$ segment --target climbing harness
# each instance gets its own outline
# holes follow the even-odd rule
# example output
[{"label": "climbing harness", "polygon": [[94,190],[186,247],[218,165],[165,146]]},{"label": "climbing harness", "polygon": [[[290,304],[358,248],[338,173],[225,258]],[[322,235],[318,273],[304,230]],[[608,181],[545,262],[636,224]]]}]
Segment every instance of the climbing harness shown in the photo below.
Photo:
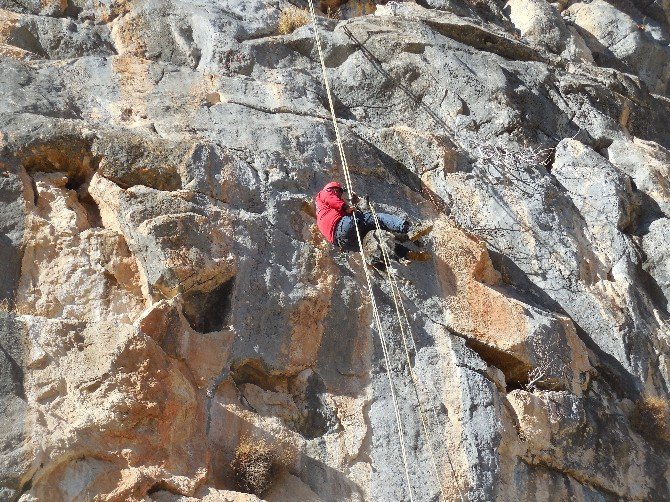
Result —
[{"label": "climbing harness", "polygon": [[[405,307],[396,282],[391,273],[390,259],[385,248],[381,246],[383,258],[401,332],[401,336],[412,383],[419,407],[421,424],[426,440],[434,472],[439,486],[442,500],[445,496],[444,485],[440,474],[428,429],[428,421],[420,399],[419,386],[419,381],[412,367],[410,351],[404,326],[407,326],[415,355],[417,349]],[[367,291],[372,305],[374,321],[380,338],[394,409],[406,482],[408,490],[410,502],[414,501],[410,476],[407,455],[405,447],[404,434],[395,388],[391,375],[391,368],[388,342],[384,333],[378,308],[372,287],[371,275],[367,263],[359,227],[354,212],[353,217],[367,285]],[[322,74],[326,91],[339,154],[341,159],[346,187],[350,194],[354,192],[351,177],[338,126],[320,38],[317,23],[313,0],[308,0],[310,12],[314,29],[314,35],[321,66]],[[465,500],[457,479],[451,459],[447,451],[449,463],[461,500]],[[381,230],[377,214],[372,204],[368,202],[377,230]],[[433,413],[437,424],[437,417],[433,407]]]}]

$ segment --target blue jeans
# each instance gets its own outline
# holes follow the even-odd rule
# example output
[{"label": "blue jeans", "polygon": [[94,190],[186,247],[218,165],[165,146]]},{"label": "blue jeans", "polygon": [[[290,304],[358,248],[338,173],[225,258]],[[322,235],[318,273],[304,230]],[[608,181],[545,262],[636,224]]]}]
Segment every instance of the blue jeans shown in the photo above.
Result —
[{"label": "blue jeans", "polygon": [[[334,241],[337,246],[346,251],[359,251],[359,247],[356,233],[356,229],[353,215],[342,216],[335,229]],[[393,232],[403,232],[406,220],[396,216],[384,213],[376,213],[381,229]],[[355,211],[356,220],[361,236],[361,241],[367,233],[376,229],[373,216],[370,212]]]}]

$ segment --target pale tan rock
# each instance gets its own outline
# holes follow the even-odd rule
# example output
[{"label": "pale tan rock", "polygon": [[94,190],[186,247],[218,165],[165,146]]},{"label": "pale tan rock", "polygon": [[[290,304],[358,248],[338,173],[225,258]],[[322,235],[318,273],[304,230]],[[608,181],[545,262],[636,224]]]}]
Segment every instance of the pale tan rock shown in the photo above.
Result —
[{"label": "pale tan rock", "polygon": [[113,231],[92,226],[89,213],[79,200],[76,191],[66,188],[67,178],[61,173],[46,174],[38,173],[34,175],[37,194],[37,203],[29,213],[22,268],[23,272],[17,295],[17,307],[21,312],[50,317],[61,317],[95,321],[115,318],[124,323],[131,323],[143,307],[144,301],[139,287],[139,273],[136,260],[131,254],[122,236]]},{"label": "pale tan rock", "polygon": [[559,470],[565,470],[568,465],[572,466],[571,475],[583,483],[588,476],[599,486],[607,487],[611,491],[624,498],[643,499],[649,496],[648,490],[652,482],[644,473],[644,466],[646,455],[638,440],[633,436],[628,436],[622,441],[621,435],[616,433],[604,439],[616,448],[624,448],[620,453],[626,460],[614,462],[609,473],[589,467],[599,463],[608,463],[611,459],[598,459],[598,451],[583,447],[585,442],[590,440],[588,432],[595,425],[589,422],[593,419],[588,414],[581,399],[567,393],[545,392],[533,394],[520,390],[516,390],[507,395],[507,400],[514,412],[519,437],[526,451],[521,455],[529,464],[546,465]]},{"label": "pale tan rock", "polygon": [[[26,390],[31,407],[32,425],[30,432],[35,451],[35,472],[31,494],[39,498],[47,495],[66,500],[78,499],[93,491],[103,500],[135,500],[157,481],[162,481],[182,493],[191,495],[203,480],[207,461],[204,449],[202,423],[197,410],[198,397],[193,386],[178,366],[169,360],[152,339],[130,328],[119,329],[119,325],[103,322],[87,327],[83,324],[26,317],[29,326],[40,326],[31,343],[47,354],[33,363],[33,369],[27,377]],[[182,455],[183,450],[191,451],[189,455]],[[143,381],[150,385],[137,385]]]},{"label": "pale tan rock", "polygon": [[593,63],[593,57],[581,36],[571,27],[567,26],[555,8],[544,0],[509,0],[506,5],[509,10],[510,20],[520,32],[523,39],[535,46],[545,48],[570,60],[586,63]]},{"label": "pale tan rock", "polygon": [[243,493],[226,490],[220,490],[210,487],[198,492],[196,500],[201,500],[204,502],[257,502],[263,500],[252,494]]},{"label": "pale tan rock", "polygon": [[596,0],[592,2],[576,2],[561,13],[563,17],[576,25],[596,58],[609,65],[624,67],[638,75],[653,90],[662,94],[666,91],[670,75],[670,67],[668,59],[667,33],[656,22],[645,16],[638,17],[634,12],[628,13],[603,0]]},{"label": "pale tan rock", "polygon": [[[550,314],[547,320],[553,333],[545,333],[544,328],[539,330],[532,317],[527,314],[530,307],[504,294],[498,287],[501,283],[500,274],[493,268],[484,244],[456,227],[445,218],[437,220],[432,234],[435,244],[438,277],[445,296],[451,328],[470,341],[475,349],[484,353],[490,363],[503,369],[507,377],[517,381],[524,381],[528,372],[532,368],[548,364],[549,359],[565,369],[559,371],[561,380],[574,392],[579,393],[585,387],[590,366],[584,344],[577,335],[574,327],[569,319]],[[567,350],[570,354],[567,364],[560,361],[559,354]]]},{"label": "pale tan rock", "polygon": [[[2,305],[0,407],[18,422],[17,454],[0,462],[14,468],[8,499],[34,500],[255,501],[260,497],[236,492],[230,464],[242,437],[263,438],[288,457],[265,500],[408,500],[387,369],[397,392],[416,500],[599,500],[603,498],[650,500],[665,487],[664,447],[651,443],[629,427],[634,395],[641,387],[662,396],[669,380],[663,304],[648,296],[634,274],[649,264],[622,260],[598,212],[632,230],[635,204],[603,204],[601,212],[569,199],[557,162],[502,172],[492,181],[473,159],[486,141],[499,137],[503,146],[549,145],[574,134],[633,178],[638,187],[662,208],[666,197],[663,104],[634,79],[612,69],[596,69],[574,26],[566,26],[547,3],[513,0],[512,16],[526,39],[520,42],[497,4],[430,0],[379,7],[380,17],[319,21],[342,134],[356,189],[365,186],[384,209],[413,219],[437,220],[423,247],[434,255],[429,262],[394,267],[416,346],[406,362],[387,278],[375,273],[372,283],[391,350],[390,363],[384,360],[358,255],[336,253],[314,225],[313,192],[340,171],[310,26],[280,38],[273,31],[282,3],[259,0],[207,0],[203,2],[22,0],[15,10],[34,14],[0,13],[1,37],[26,22],[25,41],[62,25],[79,34],[93,26],[103,34],[111,27],[113,40],[93,41],[91,58],[54,49],[52,61],[12,44],[0,45],[3,114],[0,135],[0,207],[5,207],[5,171],[22,174],[25,199],[12,210],[27,226],[12,243],[23,258],[17,297]],[[374,2],[352,0],[340,6],[343,19],[374,11]],[[606,171],[600,163],[574,184],[604,195],[593,181]],[[659,263],[664,255],[662,225],[642,239],[657,236]],[[489,240],[489,247],[448,220],[447,215]],[[422,429],[416,395],[428,414],[428,434]],[[434,447],[438,474],[435,480],[426,444]],[[584,63],[565,66],[545,50]],[[370,54],[346,36],[345,27],[357,35]],[[590,22],[613,10],[589,10]],[[609,324],[588,321],[602,312]],[[531,385],[529,371],[542,377]],[[623,348],[607,341],[625,339]]]},{"label": "pale tan rock", "polygon": [[607,148],[608,160],[627,174],[632,177],[638,189],[644,192],[656,202],[665,214],[670,214],[670,152],[657,143],[633,137],[630,141],[616,140]]}]

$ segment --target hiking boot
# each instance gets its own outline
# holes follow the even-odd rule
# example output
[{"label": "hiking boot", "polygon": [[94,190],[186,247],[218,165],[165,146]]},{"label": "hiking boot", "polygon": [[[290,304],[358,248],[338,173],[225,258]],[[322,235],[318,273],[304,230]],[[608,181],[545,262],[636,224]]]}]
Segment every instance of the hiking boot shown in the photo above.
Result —
[{"label": "hiking boot", "polygon": [[432,231],[433,227],[433,223],[419,223],[417,224],[412,224],[410,229],[407,233],[407,238],[411,241],[415,241],[426,235]]},{"label": "hiking boot", "polygon": [[431,257],[431,254],[427,252],[417,251],[410,251],[406,254],[405,258],[408,260],[413,261],[423,261],[421,262],[429,261]]}]

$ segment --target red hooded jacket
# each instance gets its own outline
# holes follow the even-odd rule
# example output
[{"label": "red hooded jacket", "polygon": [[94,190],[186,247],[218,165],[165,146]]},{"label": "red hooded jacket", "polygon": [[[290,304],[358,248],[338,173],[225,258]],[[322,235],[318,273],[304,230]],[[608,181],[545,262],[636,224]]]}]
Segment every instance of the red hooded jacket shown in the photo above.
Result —
[{"label": "red hooded jacket", "polygon": [[337,224],[341,218],[347,214],[347,203],[335,194],[335,188],[341,188],[340,184],[336,182],[330,182],[315,196],[316,208],[316,215],[318,228],[328,241],[332,244],[334,243],[334,235]]}]

